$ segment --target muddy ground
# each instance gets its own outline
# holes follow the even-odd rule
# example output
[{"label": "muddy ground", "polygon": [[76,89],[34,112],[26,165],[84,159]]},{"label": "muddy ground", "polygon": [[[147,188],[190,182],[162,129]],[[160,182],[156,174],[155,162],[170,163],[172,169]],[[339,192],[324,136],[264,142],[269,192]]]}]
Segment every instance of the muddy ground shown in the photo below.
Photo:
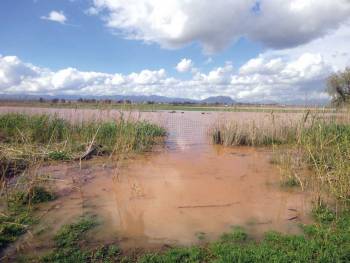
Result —
[{"label": "muddy ground", "polygon": [[[212,145],[208,136],[208,131],[216,122],[234,119],[242,121],[251,120],[261,121],[272,117],[267,113],[223,113],[179,112],[173,113],[163,112],[153,113],[132,113],[128,116],[150,120],[166,127],[169,133],[165,145],[156,147],[152,152],[122,156],[112,159],[105,157],[97,157],[90,161],[47,164],[36,171],[41,174],[50,176],[53,188],[59,197],[55,201],[42,205],[35,214],[41,220],[33,229],[7,250],[7,254],[20,253],[40,255],[53,247],[52,238],[61,226],[75,221],[81,215],[95,215],[100,223],[90,234],[90,243],[116,243],[125,250],[137,248],[148,249],[157,249],[167,246],[184,246],[214,240],[233,226],[242,226],[258,240],[266,230],[274,230],[286,233],[300,233],[299,223],[310,223],[311,196],[306,192],[281,187],[280,180],[281,176],[278,167],[270,162],[273,149],[245,147],[226,148]],[[73,110],[62,109],[58,110],[48,109],[44,112],[60,114],[76,121],[85,118],[114,119],[120,112],[94,112],[90,110],[79,110],[78,114],[74,114]],[[292,115],[296,120],[298,116]],[[34,108],[31,113],[36,113]]]}]

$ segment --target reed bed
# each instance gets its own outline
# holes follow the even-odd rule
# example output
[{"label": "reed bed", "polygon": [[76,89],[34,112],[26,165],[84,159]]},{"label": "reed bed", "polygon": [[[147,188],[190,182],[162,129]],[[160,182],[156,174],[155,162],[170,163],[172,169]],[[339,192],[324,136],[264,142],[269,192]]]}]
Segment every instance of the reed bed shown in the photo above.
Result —
[{"label": "reed bed", "polygon": [[212,133],[212,139],[215,144],[221,144],[227,146],[264,146],[276,144],[282,144],[290,142],[294,140],[296,136],[300,133],[300,126],[281,126],[276,129],[270,126],[260,126],[253,122],[251,123],[231,123],[219,127],[215,127]]},{"label": "reed bed", "polygon": [[9,169],[13,166],[25,167],[28,163],[32,163],[39,160],[64,160],[77,159],[92,147],[99,152],[94,154],[110,154],[128,151],[139,151],[148,150],[160,138],[165,135],[165,130],[157,125],[144,121],[131,121],[120,118],[114,121],[100,121],[102,122],[90,121],[72,123],[56,116],[48,115],[30,115],[11,113],[0,116],[0,164],[3,174],[7,164]]},{"label": "reed bed", "polygon": [[307,111],[302,118],[289,123],[281,122],[276,122],[272,116],[271,121],[258,125],[254,123],[228,123],[224,125],[219,125],[212,130],[211,135],[214,143],[229,146],[272,146],[278,153],[278,160],[272,160],[273,163],[277,163],[283,167],[283,175],[288,185],[298,185],[303,189],[307,186],[312,187],[319,196],[319,200],[326,195],[346,206],[350,204],[350,129],[349,114],[329,115],[311,114]]}]

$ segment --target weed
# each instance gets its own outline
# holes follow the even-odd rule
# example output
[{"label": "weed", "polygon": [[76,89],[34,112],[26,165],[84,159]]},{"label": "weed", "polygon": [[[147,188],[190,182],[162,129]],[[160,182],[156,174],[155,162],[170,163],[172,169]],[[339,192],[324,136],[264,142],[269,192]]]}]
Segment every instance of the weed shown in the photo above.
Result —
[{"label": "weed", "polygon": [[243,242],[247,240],[247,235],[243,228],[236,226],[234,227],[232,227],[232,231],[230,233],[226,233],[221,236],[220,240],[223,242]]},{"label": "weed", "polygon": [[85,249],[81,244],[84,240],[86,233],[98,224],[94,218],[83,218],[75,223],[68,225],[63,226],[56,235],[54,239],[55,240],[56,248],[50,253],[42,258],[41,261],[46,262],[68,263],[91,262],[116,262],[121,253],[119,247],[112,245],[104,245],[94,249]]},{"label": "weed", "polygon": [[300,183],[296,178],[292,177],[288,177],[290,178],[285,178],[281,183],[282,187],[295,187],[300,186]]},{"label": "weed", "polygon": [[63,151],[53,151],[48,153],[48,158],[52,160],[70,160],[71,158],[71,157],[67,152]]},{"label": "weed", "polygon": [[61,248],[76,245],[77,241],[78,241],[82,238],[83,234],[98,224],[93,219],[89,218],[84,218],[79,221],[73,224],[64,226],[57,234],[55,237],[55,241],[57,246]]},{"label": "weed", "polygon": [[170,249],[164,253],[155,253],[147,254],[141,257],[138,261],[140,263],[165,263],[176,262],[193,263],[206,262],[207,254],[205,253],[205,249],[204,249],[200,247],[192,247],[188,248],[176,248]]},{"label": "weed", "polygon": [[9,244],[13,242],[21,235],[27,231],[27,230],[35,221],[32,215],[32,208],[31,204],[36,204],[53,200],[55,198],[54,194],[46,190],[45,188],[36,186],[32,188],[29,192],[17,191],[12,192],[8,198],[7,210],[0,214],[0,251],[6,247]]},{"label": "weed", "polygon": [[55,195],[51,192],[49,191],[45,188],[41,186],[35,186],[31,188],[30,188],[26,191],[17,191],[13,193],[9,200],[9,202],[15,205],[20,205],[37,204],[39,203],[51,201],[55,199]]},{"label": "weed", "polygon": [[197,232],[195,235],[199,241],[204,241],[206,238],[206,233],[202,232]]},{"label": "weed", "polygon": [[303,226],[304,234],[300,235],[286,235],[275,232],[267,232],[261,241],[250,240],[241,228],[234,228],[232,232],[225,235],[218,241],[210,244],[204,247],[180,248],[172,249],[162,253],[157,253],[147,254],[141,257],[138,262],[156,263],[161,262],[173,263],[180,262],[213,262],[217,263],[232,262],[332,262],[349,262],[350,258],[350,235],[349,231],[350,223],[350,217],[349,213],[344,213],[340,217],[336,218],[333,213],[324,208],[314,210],[314,214],[316,219],[316,223],[308,226]]}]

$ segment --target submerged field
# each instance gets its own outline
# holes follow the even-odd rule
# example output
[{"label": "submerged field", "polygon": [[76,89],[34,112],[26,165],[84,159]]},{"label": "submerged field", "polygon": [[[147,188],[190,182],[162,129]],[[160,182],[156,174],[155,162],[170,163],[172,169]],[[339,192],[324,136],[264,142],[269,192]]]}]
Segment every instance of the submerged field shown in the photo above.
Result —
[{"label": "submerged field", "polygon": [[347,210],[350,193],[349,172],[350,127],[347,114],[316,113],[312,111],[296,112],[210,112],[154,112],[142,113],[111,110],[34,108],[12,108],[3,108],[0,117],[1,173],[2,179],[0,230],[1,259],[5,261],[42,262],[301,262],[347,262],[350,258],[350,217]]},{"label": "submerged field", "polygon": [[106,110],[136,111],[142,112],[165,111],[185,111],[232,112],[271,112],[271,111],[283,113],[301,113],[306,110],[310,110],[316,112],[335,112],[337,109],[330,107],[311,107],[295,106],[263,105],[236,105],[194,104],[175,104],[177,103],[170,104],[164,103],[160,104],[156,103],[134,103],[130,104],[124,103],[106,103],[102,101],[92,102],[83,102],[69,101],[53,103],[49,101],[42,102],[34,101],[28,101],[26,102],[22,101],[18,102],[14,101],[4,101],[0,103],[4,106],[9,107],[44,108],[51,108],[74,109],[83,109]]}]

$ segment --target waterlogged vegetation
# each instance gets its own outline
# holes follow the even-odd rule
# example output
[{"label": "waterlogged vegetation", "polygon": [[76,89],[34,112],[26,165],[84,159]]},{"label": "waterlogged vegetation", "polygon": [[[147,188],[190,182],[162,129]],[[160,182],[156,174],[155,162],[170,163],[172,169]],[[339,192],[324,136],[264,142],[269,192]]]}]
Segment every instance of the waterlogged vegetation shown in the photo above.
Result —
[{"label": "waterlogged vegetation", "polygon": [[120,249],[114,245],[105,245],[97,247],[91,249],[84,247],[84,243],[86,243],[86,233],[98,224],[97,219],[90,217],[85,217],[72,224],[63,226],[60,230],[56,235],[54,239],[56,247],[54,250],[40,259],[41,262],[117,262],[118,259],[121,253]]},{"label": "waterlogged vegetation", "polygon": [[[302,235],[287,235],[275,232],[267,232],[261,240],[257,240],[240,227],[232,227],[231,231],[222,235],[220,239],[214,242],[207,242],[204,235],[198,236],[199,244],[191,247],[176,247],[154,252],[141,251],[130,253],[121,250],[117,244],[104,244],[96,245],[89,241],[89,232],[101,223],[98,218],[84,217],[72,224],[66,225],[59,230],[53,239],[55,248],[33,262],[140,262],[144,263],[203,262],[350,262],[350,214],[349,210],[350,188],[350,126],[347,121],[343,121],[336,118],[324,118],[307,112],[299,121],[283,124],[276,122],[272,113],[270,126],[260,126],[256,124],[229,123],[215,128],[212,133],[214,143],[230,146],[255,146],[273,147],[277,154],[271,162],[283,169],[283,185],[287,187],[300,187],[304,190],[311,189],[316,192],[318,197],[313,211],[314,223],[310,225],[301,225]],[[1,166],[3,179],[5,174],[9,178],[20,173],[35,162],[48,160],[63,161],[79,159],[87,152],[94,151],[93,155],[108,154],[129,151],[141,151],[149,149],[159,138],[165,135],[164,129],[147,122],[131,122],[121,119],[114,122],[90,122],[73,124],[54,116],[28,116],[19,114],[9,114],[0,117]],[[0,251],[26,231],[35,220],[32,214],[37,203],[54,201],[55,197],[44,178],[35,178],[13,191],[3,185],[2,196],[6,197],[6,208],[0,216]],[[14,163],[18,163],[18,168],[14,168]]]},{"label": "waterlogged vegetation", "polygon": [[307,166],[313,171],[312,176],[311,183],[314,182],[320,191],[330,193],[336,200],[340,201],[342,205],[348,206],[350,199],[350,163],[349,159],[350,155],[350,125],[333,123],[329,124],[325,123],[318,123],[305,130],[301,139],[298,143],[298,145],[302,150],[302,159]]},{"label": "waterlogged vegetation", "polygon": [[230,124],[215,127],[212,133],[212,138],[213,142],[217,144],[221,144],[227,146],[267,146],[275,144],[282,144],[286,143],[291,142],[295,139],[296,134],[299,132],[297,127],[283,126],[278,129],[274,129],[270,126],[266,127],[262,127],[258,126],[254,123],[247,123],[243,124],[233,123],[228,123]]},{"label": "waterlogged vegetation", "polygon": [[233,227],[231,231],[222,235],[218,241],[196,246],[171,248],[161,252],[139,252],[135,254],[125,253],[113,244],[91,247],[87,235],[98,223],[97,219],[89,217],[83,218],[72,224],[64,226],[56,235],[54,239],[56,246],[55,250],[36,260],[43,262],[123,262],[158,263],[169,263],[186,262],[190,263],[211,262],[326,262],[348,262],[350,258],[350,231],[350,216],[348,212],[344,211],[341,216],[337,216],[334,212],[322,205],[313,211],[316,223],[309,225],[302,225],[303,234],[297,235],[285,235],[275,232],[267,232],[261,241],[257,241],[249,236],[242,227]]},{"label": "waterlogged vegetation", "polygon": [[55,199],[55,195],[42,186],[35,186],[22,190],[18,190],[7,193],[2,197],[6,198],[6,203],[1,205],[6,205],[0,215],[0,251],[6,247],[10,243],[15,241],[18,237],[26,232],[29,228],[36,220],[32,215],[34,209],[33,205],[54,200]]},{"label": "waterlogged vegetation", "polygon": [[[240,146],[244,145],[255,146],[274,146],[278,156],[271,161],[283,167],[285,178],[284,185],[291,186],[311,187],[318,192],[320,199],[325,194],[329,194],[343,205],[347,206],[350,200],[350,163],[349,159],[350,153],[350,124],[344,121],[340,121],[334,117],[330,119],[324,119],[317,116],[312,116],[308,121],[309,113],[308,111],[300,120],[286,125],[273,123],[271,126],[266,127],[262,126],[250,125],[230,124],[218,127],[212,132],[212,136],[214,143],[223,144],[229,146]],[[305,174],[305,169],[312,171]]]},{"label": "waterlogged vegetation", "polygon": [[0,181],[1,185],[0,192],[0,251],[28,230],[36,220],[32,215],[38,203],[53,201],[55,197],[54,190],[50,188],[50,177],[36,174],[39,166],[50,160],[59,161],[77,160],[88,159],[95,155],[108,155],[147,150],[161,138],[165,135],[165,129],[144,121],[129,121],[122,118],[115,121],[103,122],[94,122],[72,123],[56,116],[44,115],[6,114],[0,116]]},{"label": "waterlogged vegetation", "polygon": [[350,219],[349,214],[345,213],[340,217],[336,218],[335,214],[322,206],[313,212],[317,221],[314,225],[302,226],[304,233],[301,235],[285,235],[275,232],[267,232],[264,238],[259,242],[252,239],[246,234],[242,228],[233,228],[232,232],[225,234],[216,242],[200,247],[170,249],[164,253],[149,254],[140,258],[138,262],[150,262],[154,263],[171,262],[348,262],[350,259],[350,246],[349,248],[350,236],[349,230],[350,224]]},{"label": "waterlogged vegetation", "polygon": [[31,163],[43,160],[69,160],[83,158],[88,158],[92,155],[101,155],[112,154],[116,152],[139,151],[147,150],[161,137],[165,135],[165,129],[144,121],[129,121],[122,118],[115,121],[103,122],[93,122],[71,123],[63,119],[56,116],[44,115],[38,115],[32,116],[21,114],[7,114],[0,116],[0,161],[1,175],[5,174],[14,175],[21,171]]},{"label": "waterlogged vegetation", "polygon": [[[35,101],[19,101],[21,102],[12,101],[2,102],[2,105],[13,107],[44,108],[78,109],[114,110],[144,112],[167,111],[174,113],[178,112],[187,111],[214,112],[264,112],[268,113],[272,111],[283,113],[301,113],[305,111],[305,107],[283,106],[275,105],[235,104],[231,105],[217,104],[180,103],[156,103],[151,101],[143,103],[133,103],[130,101],[121,102],[123,101],[96,100],[86,101],[70,101],[55,99],[51,101],[45,101],[41,102]],[[320,108],[320,107],[308,108],[314,112],[334,112],[336,108],[328,107]]]},{"label": "waterlogged vegetation", "polygon": [[122,118],[114,121],[104,122],[94,121],[78,123],[70,123],[63,119],[56,116],[44,115],[36,115],[32,116],[14,113],[0,116],[0,123],[1,139],[2,143],[21,144],[34,144],[37,146],[43,146],[50,147],[55,146],[69,152],[79,151],[81,144],[88,143],[92,141],[97,144],[101,144],[109,150],[122,147],[117,143],[127,145],[132,150],[142,150],[147,148],[154,142],[155,138],[165,135],[165,129],[144,121],[129,121]]}]

